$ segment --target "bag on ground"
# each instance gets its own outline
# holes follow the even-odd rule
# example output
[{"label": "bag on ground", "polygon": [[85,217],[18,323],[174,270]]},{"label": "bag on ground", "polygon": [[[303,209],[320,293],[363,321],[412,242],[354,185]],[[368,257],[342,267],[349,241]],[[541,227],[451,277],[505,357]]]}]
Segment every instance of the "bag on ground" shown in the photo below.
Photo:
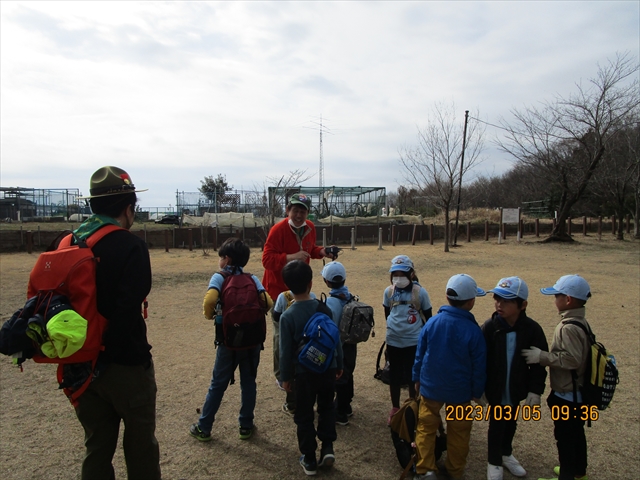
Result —
[{"label": "bag on ground", "polygon": [[[390,384],[390,365],[387,357],[387,353],[385,347],[387,342],[383,342],[380,348],[377,356],[376,365],[376,372],[373,377],[379,380],[388,385]],[[384,364],[381,368],[381,360],[384,353]]]},{"label": "bag on ground", "polygon": [[222,343],[231,350],[241,350],[253,348],[265,342],[266,336],[266,297],[262,305],[259,292],[251,274],[247,273],[233,274],[226,272],[218,272],[226,278],[221,288],[220,301],[222,308]]},{"label": "bag on ground", "polygon": [[306,324],[304,330],[304,334],[298,348],[298,360],[299,364],[314,373],[324,373],[331,365],[336,348],[340,341],[340,332],[337,326],[330,316],[330,310],[322,302],[318,300],[318,309],[309,319]]},{"label": "bag on ground", "polygon": [[[570,321],[566,324],[572,324],[580,327],[586,334],[590,344],[590,349],[587,357],[586,366],[584,374],[584,383],[580,389],[582,396],[583,403],[592,406],[596,406],[598,410],[605,410],[609,405],[612,400],[616,387],[619,382],[619,375],[614,356],[608,353],[603,344],[596,341],[596,337],[588,326],[576,321]],[[574,387],[574,391],[577,391],[577,372],[573,369],[572,374]]]}]

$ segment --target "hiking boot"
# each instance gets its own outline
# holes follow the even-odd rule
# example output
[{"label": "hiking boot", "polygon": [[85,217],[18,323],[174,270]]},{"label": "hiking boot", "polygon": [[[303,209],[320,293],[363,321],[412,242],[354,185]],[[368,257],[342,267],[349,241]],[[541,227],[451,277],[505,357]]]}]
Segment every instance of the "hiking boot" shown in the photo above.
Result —
[{"label": "hiking boot", "polygon": [[212,434],[203,432],[198,425],[199,424],[192,424],[189,430],[189,434],[195,438],[200,441],[210,441],[211,439],[211,435]]},{"label": "hiking boot", "polygon": [[513,475],[517,477],[521,477],[526,476],[527,472],[513,455],[507,456],[502,456],[502,465]]},{"label": "hiking boot", "polygon": [[423,474],[418,474],[414,475],[413,480],[437,480],[437,475],[435,471],[428,471],[427,473]]},{"label": "hiking boot", "polygon": [[350,424],[349,423],[348,415],[343,413],[336,413],[336,418],[335,423],[342,426],[346,426]]},{"label": "hiking boot", "polygon": [[293,417],[295,413],[295,409],[290,409],[287,403],[284,403],[282,407],[282,411],[286,414],[292,417]]},{"label": "hiking boot", "polygon": [[321,460],[318,465],[320,467],[332,467],[335,462],[335,457],[332,444],[323,444],[320,455]]},{"label": "hiking boot", "polygon": [[387,422],[387,425],[390,426],[391,420],[394,415],[399,411],[399,408],[397,407],[393,407],[390,411]]},{"label": "hiking boot", "polygon": [[309,476],[317,475],[316,474],[318,465],[316,460],[314,457],[313,461],[309,461],[307,460],[305,455],[302,455],[299,460],[299,462],[303,469],[305,474]]},{"label": "hiking boot", "polygon": [[503,480],[503,467],[490,464],[488,464],[487,467],[487,480]]},{"label": "hiking boot", "polygon": [[247,428],[243,428],[241,425],[239,428],[239,438],[243,440],[247,440],[252,437],[254,427]]}]

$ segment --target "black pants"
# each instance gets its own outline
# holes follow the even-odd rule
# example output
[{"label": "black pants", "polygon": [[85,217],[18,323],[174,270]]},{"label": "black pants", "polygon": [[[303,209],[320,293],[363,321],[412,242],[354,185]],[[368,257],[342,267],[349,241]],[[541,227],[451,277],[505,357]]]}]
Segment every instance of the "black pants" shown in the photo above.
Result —
[{"label": "black pants", "polygon": [[[311,372],[296,374],[295,387],[297,402],[294,417],[294,421],[297,426],[297,435],[300,452],[309,458],[314,458],[317,447],[316,436],[324,444],[329,444],[335,441],[337,437],[335,426],[335,411],[333,402],[335,387],[336,369],[330,369],[321,374],[311,373]],[[316,431],[314,423],[314,405],[317,401],[318,422]]]},{"label": "black pants", "polygon": [[[492,415],[489,423],[488,436],[488,463],[492,465],[502,466],[502,456],[508,456],[512,454],[512,443],[517,427],[517,423],[515,419],[507,420],[495,420]],[[515,411],[515,406],[512,410]]]},{"label": "black pants", "polygon": [[573,418],[573,412],[577,412],[579,418],[580,404],[568,401],[559,397],[552,391],[547,400],[548,407],[568,405],[570,414],[567,420],[558,419],[554,421],[554,434],[556,441],[560,466],[560,471],[559,480],[572,480],[576,477],[580,477],[586,475],[587,463],[587,444],[584,429],[585,421],[578,418]]},{"label": "black pants", "polygon": [[345,343],[342,345],[343,353],[343,375],[336,382],[336,410],[338,414],[345,415],[352,413],[351,402],[354,396],[354,384],[353,373],[356,366],[357,348],[357,344],[351,344]]}]

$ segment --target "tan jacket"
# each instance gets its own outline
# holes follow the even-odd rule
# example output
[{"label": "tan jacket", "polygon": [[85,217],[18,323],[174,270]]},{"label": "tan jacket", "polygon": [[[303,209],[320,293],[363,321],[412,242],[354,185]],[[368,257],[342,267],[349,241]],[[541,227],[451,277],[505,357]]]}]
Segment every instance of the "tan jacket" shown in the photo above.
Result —
[{"label": "tan jacket", "polygon": [[583,376],[590,345],[586,335],[581,328],[575,325],[566,325],[568,321],[578,321],[588,326],[585,316],[585,307],[574,309],[559,312],[562,319],[555,329],[553,338],[549,352],[542,351],[540,357],[540,364],[544,366],[550,366],[549,373],[551,388],[555,391],[561,393],[573,392],[571,370],[577,370],[579,387],[583,384]]}]

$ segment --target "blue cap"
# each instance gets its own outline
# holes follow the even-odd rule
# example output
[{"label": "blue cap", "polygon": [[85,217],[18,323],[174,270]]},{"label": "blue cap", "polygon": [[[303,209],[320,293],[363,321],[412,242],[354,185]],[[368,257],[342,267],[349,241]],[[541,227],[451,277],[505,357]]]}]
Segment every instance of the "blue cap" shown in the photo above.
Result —
[{"label": "blue cap", "polygon": [[414,269],[413,263],[409,257],[405,255],[398,255],[392,259],[391,263],[391,267],[389,271],[390,272],[398,271],[409,272]]},{"label": "blue cap", "polygon": [[480,288],[477,287],[477,284],[471,276],[464,274],[458,274],[451,277],[448,282],[446,288],[446,292],[450,289],[455,291],[456,295],[447,295],[447,299],[465,301],[480,296],[485,296],[486,292]]},{"label": "blue cap", "polygon": [[520,298],[523,300],[527,300],[528,296],[528,286],[523,280],[516,276],[512,277],[508,277],[500,279],[495,287],[487,293],[493,293],[498,296],[505,299],[511,299]]},{"label": "blue cap", "polygon": [[591,296],[590,287],[586,280],[578,275],[572,274],[574,275],[567,275],[563,276],[555,283],[553,287],[549,287],[540,289],[541,293],[547,295],[554,295],[561,294],[586,301]]},{"label": "blue cap", "polygon": [[344,267],[341,263],[336,261],[332,261],[325,265],[322,271],[322,276],[326,281],[333,282],[339,276],[341,281],[346,280],[346,271]]}]

